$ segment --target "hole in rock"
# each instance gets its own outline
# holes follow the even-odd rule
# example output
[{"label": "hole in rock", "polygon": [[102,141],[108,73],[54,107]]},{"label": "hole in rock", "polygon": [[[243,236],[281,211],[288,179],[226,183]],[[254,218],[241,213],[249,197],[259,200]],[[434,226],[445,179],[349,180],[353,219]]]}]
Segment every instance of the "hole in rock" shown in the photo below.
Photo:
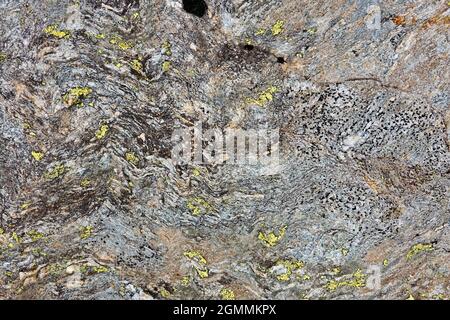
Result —
[{"label": "hole in rock", "polygon": [[245,46],[244,44],[244,49],[248,51],[250,51],[254,49],[254,46],[250,44],[246,44]]},{"label": "hole in rock", "polygon": [[204,0],[183,0],[183,9],[187,12],[194,15],[199,17],[203,17],[205,14],[208,8]]},{"label": "hole in rock", "polygon": [[281,64],[287,63],[286,62],[286,61],[284,57],[277,57],[277,62]]}]

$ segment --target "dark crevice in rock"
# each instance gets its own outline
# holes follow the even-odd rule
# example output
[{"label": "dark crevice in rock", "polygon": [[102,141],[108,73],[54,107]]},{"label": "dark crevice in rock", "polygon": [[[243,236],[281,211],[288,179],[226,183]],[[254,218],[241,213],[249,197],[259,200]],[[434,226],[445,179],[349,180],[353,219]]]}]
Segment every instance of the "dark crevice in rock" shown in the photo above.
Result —
[{"label": "dark crevice in rock", "polygon": [[183,0],[183,8],[185,11],[198,17],[203,17],[205,14],[208,8],[206,3],[202,0]]}]

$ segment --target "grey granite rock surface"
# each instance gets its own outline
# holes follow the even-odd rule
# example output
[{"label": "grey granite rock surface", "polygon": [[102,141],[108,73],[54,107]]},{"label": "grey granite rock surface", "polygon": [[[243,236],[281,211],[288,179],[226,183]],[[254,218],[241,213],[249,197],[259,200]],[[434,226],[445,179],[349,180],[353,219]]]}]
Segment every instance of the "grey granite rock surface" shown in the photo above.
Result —
[{"label": "grey granite rock surface", "polygon": [[[333,0],[208,0],[203,1],[157,0],[0,0],[0,299],[448,299],[450,294],[450,214],[449,1],[422,0]],[[204,129],[279,130],[279,160],[275,166],[247,163],[179,163],[173,162],[174,130],[190,128],[201,122]]]}]

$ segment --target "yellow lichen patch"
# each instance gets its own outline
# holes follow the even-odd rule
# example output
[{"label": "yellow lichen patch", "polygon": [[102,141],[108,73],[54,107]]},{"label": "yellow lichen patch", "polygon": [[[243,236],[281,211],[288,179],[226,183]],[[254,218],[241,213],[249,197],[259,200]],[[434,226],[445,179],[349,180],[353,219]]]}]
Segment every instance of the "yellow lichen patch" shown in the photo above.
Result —
[{"label": "yellow lichen patch", "polygon": [[131,49],[133,47],[131,43],[128,42],[123,40],[120,36],[113,36],[110,40],[109,42],[114,45],[115,45],[119,48],[124,51]]},{"label": "yellow lichen patch", "polygon": [[143,67],[142,63],[140,59],[135,59],[131,61],[131,68],[134,70],[138,72],[142,72],[143,71]]},{"label": "yellow lichen patch", "polygon": [[275,24],[273,25],[271,29],[273,37],[274,36],[276,36],[280,34],[284,31],[284,21],[282,20],[277,20]]},{"label": "yellow lichen patch", "polygon": [[188,200],[187,204],[187,208],[192,211],[191,212],[194,216],[198,216],[202,214],[206,214],[212,210],[212,206],[206,201],[203,198],[197,197]]},{"label": "yellow lichen patch", "polygon": [[87,238],[91,237],[93,231],[93,227],[91,226],[83,226],[80,231],[80,237],[82,240],[89,239]]},{"label": "yellow lichen patch", "polygon": [[172,55],[171,46],[170,42],[169,41],[165,41],[162,45],[162,53],[167,56],[171,56]]},{"label": "yellow lichen patch", "polygon": [[285,226],[278,231],[278,235],[273,232],[274,231],[267,233],[267,234],[261,231],[260,231],[258,235],[258,239],[262,241],[266,246],[271,247],[275,246],[284,236],[286,232],[287,227]]},{"label": "yellow lichen patch", "polygon": [[7,59],[7,55],[4,53],[0,52],[0,63],[5,60]]},{"label": "yellow lichen patch", "polygon": [[388,259],[384,259],[383,262],[383,266],[386,267],[387,267],[389,263]]},{"label": "yellow lichen patch", "polygon": [[32,203],[33,202],[28,201],[26,202],[25,202],[20,205],[20,209],[25,210],[29,208]]},{"label": "yellow lichen patch", "polygon": [[134,165],[137,165],[139,163],[139,159],[135,154],[134,152],[127,152],[125,155],[125,159],[130,163]]},{"label": "yellow lichen patch", "polygon": [[94,266],[92,269],[93,272],[98,273],[105,273],[109,271],[109,268],[108,268],[104,266]]},{"label": "yellow lichen patch", "polygon": [[184,252],[184,256],[185,256],[191,260],[195,261],[201,264],[205,265],[207,264],[207,260],[197,251],[193,250],[188,251]]},{"label": "yellow lichen patch", "polygon": [[247,98],[246,101],[249,104],[255,104],[261,107],[265,105],[273,100],[273,95],[280,90],[274,86],[271,86],[259,94],[258,98],[254,99],[255,98]]},{"label": "yellow lichen patch", "polygon": [[430,251],[434,250],[433,246],[430,242],[430,244],[417,244],[411,247],[406,256],[407,260],[409,260],[411,259],[417,254],[424,251]]},{"label": "yellow lichen patch", "polygon": [[197,267],[195,267],[196,270],[198,274],[201,279],[206,278],[209,276],[209,271],[206,267],[201,269]]},{"label": "yellow lichen patch", "polygon": [[53,169],[48,172],[45,173],[44,176],[46,179],[53,180],[59,177],[64,174],[65,170],[66,170],[64,165],[62,164],[55,166]]},{"label": "yellow lichen patch", "polygon": [[21,237],[18,236],[16,232],[13,232],[11,236],[12,239],[18,244],[20,244],[22,241]]},{"label": "yellow lichen patch", "polygon": [[161,288],[159,291],[159,292],[161,296],[161,297],[166,298],[167,298],[171,295],[169,291],[164,288]]},{"label": "yellow lichen patch", "polygon": [[44,234],[33,230],[27,233],[33,243],[34,242],[40,240],[44,238]]},{"label": "yellow lichen patch", "polygon": [[183,286],[187,286],[189,285],[191,280],[190,277],[191,276],[183,276],[183,278],[181,280],[181,285]]},{"label": "yellow lichen patch", "polygon": [[222,300],[235,300],[235,294],[232,290],[225,288],[223,288],[220,292],[220,296]]},{"label": "yellow lichen patch", "polygon": [[169,61],[164,61],[162,65],[162,70],[163,72],[167,72],[169,71],[171,66],[171,62]]},{"label": "yellow lichen patch", "polygon": [[1,227],[0,229],[0,235],[3,235],[4,233],[4,231]]},{"label": "yellow lichen patch", "polygon": [[81,107],[83,104],[82,100],[86,98],[92,93],[92,89],[88,87],[75,87],[75,88],[68,89],[70,90],[63,96],[63,102],[67,105],[72,106],[76,105]]},{"label": "yellow lichen patch", "polygon": [[341,248],[341,252],[343,256],[347,256],[347,255],[349,251],[347,248]]},{"label": "yellow lichen patch", "polygon": [[266,32],[267,31],[263,28],[259,28],[255,33],[256,36],[261,36],[265,34]]},{"label": "yellow lichen patch", "polygon": [[201,172],[198,168],[194,168],[192,171],[192,175],[196,177],[200,176]]},{"label": "yellow lichen patch", "polygon": [[43,159],[44,155],[42,152],[36,151],[32,151],[31,154],[33,158],[37,161],[41,161]]},{"label": "yellow lichen patch", "polygon": [[61,39],[68,39],[70,36],[70,32],[66,30],[60,30],[58,26],[59,25],[48,25],[44,30],[45,33],[54,37]]},{"label": "yellow lichen patch", "polygon": [[330,280],[324,287],[330,291],[334,291],[340,287],[345,287],[343,286],[356,288],[365,287],[366,283],[366,275],[359,269],[352,274],[351,278],[352,279],[339,281],[335,280]]},{"label": "yellow lichen patch", "polygon": [[83,178],[80,182],[80,186],[84,188],[86,188],[90,186],[91,182],[88,178]]},{"label": "yellow lichen patch", "polygon": [[109,130],[109,126],[105,124],[103,125],[101,125],[99,129],[96,131],[95,135],[98,140],[100,140],[104,138],[108,132]]},{"label": "yellow lichen patch", "polygon": [[100,33],[96,35],[95,36],[96,39],[100,39],[101,40],[106,38],[105,34],[101,33]]},{"label": "yellow lichen patch", "polygon": [[276,276],[279,281],[289,281],[293,271],[304,268],[304,263],[303,261],[293,260],[280,260],[276,263],[275,267],[283,267],[284,271],[283,273],[279,274]]},{"label": "yellow lichen patch", "polygon": [[200,278],[207,278],[209,275],[209,271],[207,267],[206,268],[207,261],[199,252],[194,250],[192,250],[184,252],[184,256],[185,256],[192,261],[197,262],[200,266],[201,267],[194,266],[195,269]]}]

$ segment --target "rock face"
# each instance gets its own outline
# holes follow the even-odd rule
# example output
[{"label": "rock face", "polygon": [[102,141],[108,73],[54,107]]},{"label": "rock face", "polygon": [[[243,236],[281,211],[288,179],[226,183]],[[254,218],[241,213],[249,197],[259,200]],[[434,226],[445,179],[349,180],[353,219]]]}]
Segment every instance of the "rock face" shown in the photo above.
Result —
[{"label": "rock face", "polygon": [[[445,1],[255,0],[60,0],[0,0],[0,299],[17,299],[449,299],[450,289],[450,195],[449,26],[450,4]],[[175,130],[190,128],[201,123],[203,129],[278,132],[278,141],[265,151],[280,150],[275,164],[200,161],[174,162],[172,137]]]}]

